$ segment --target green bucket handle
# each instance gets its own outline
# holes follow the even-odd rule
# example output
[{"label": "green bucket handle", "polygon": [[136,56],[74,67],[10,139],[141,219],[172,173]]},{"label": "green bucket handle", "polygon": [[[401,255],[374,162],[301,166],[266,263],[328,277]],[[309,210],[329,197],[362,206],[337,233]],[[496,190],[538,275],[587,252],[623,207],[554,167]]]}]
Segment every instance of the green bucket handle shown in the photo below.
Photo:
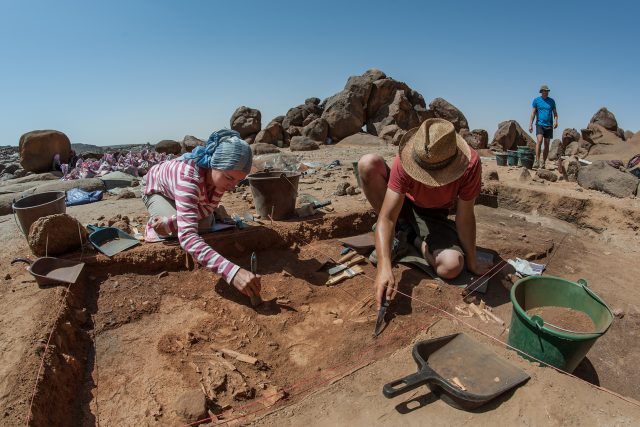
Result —
[{"label": "green bucket handle", "polygon": [[542,332],[544,324],[544,322],[543,318],[538,315],[533,315],[531,318],[531,320],[534,324],[538,330],[538,331]]},{"label": "green bucket handle", "polygon": [[604,301],[596,294],[589,288],[588,282],[584,279],[580,278],[582,279],[578,279],[576,283],[582,287],[585,292],[586,292],[594,299],[605,306],[610,312],[610,309]]}]

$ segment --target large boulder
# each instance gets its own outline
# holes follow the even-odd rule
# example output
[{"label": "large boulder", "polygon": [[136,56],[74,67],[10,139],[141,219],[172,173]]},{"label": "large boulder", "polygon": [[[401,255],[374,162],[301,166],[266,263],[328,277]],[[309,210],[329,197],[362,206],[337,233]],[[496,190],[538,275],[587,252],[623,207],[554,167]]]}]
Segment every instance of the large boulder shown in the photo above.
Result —
[{"label": "large boulder", "polygon": [[614,114],[607,109],[606,107],[602,107],[594,114],[590,121],[590,124],[597,124],[612,132],[616,132],[618,128],[618,124]]},{"label": "large boulder", "polygon": [[268,143],[255,142],[255,143],[251,145],[251,148],[253,155],[259,155],[266,154],[279,153],[280,151],[275,145]]},{"label": "large boulder", "polygon": [[321,116],[323,111],[322,107],[316,102],[317,98],[308,98],[305,103],[289,109],[281,122],[282,126],[285,131],[291,126],[303,127],[311,121]]},{"label": "large boulder", "polygon": [[304,127],[301,132],[302,136],[306,136],[313,140],[323,144],[327,140],[329,126],[326,120],[320,117],[314,120]]},{"label": "large boulder", "polygon": [[329,136],[335,143],[346,137],[355,134],[361,130],[365,122],[365,100],[362,95],[348,90],[344,90],[325,100],[325,108],[322,117],[328,123],[329,129]]},{"label": "large boulder", "polygon": [[45,172],[52,170],[53,157],[59,153],[61,163],[68,163],[71,151],[71,144],[69,139],[64,133],[54,130],[37,130],[23,134],[19,141],[20,164],[24,170],[36,173]]},{"label": "large boulder", "polygon": [[[406,131],[419,126],[420,122],[420,114],[416,111],[415,106],[424,110],[424,100],[421,95],[409,88],[403,83],[390,80],[390,79],[375,81],[369,103],[369,113],[367,123],[367,131],[373,134],[377,134],[385,127],[392,124],[396,125],[402,130]],[[373,113],[373,108],[380,100],[378,92],[378,88],[383,88],[386,81],[393,81],[393,84],[386,84],[392,88],[406,86],[406,89],[399,89],[389,92],[392,98],[383,100],[384,103]]]},{"label": "large boulder", "polygon": [[471,147],[477,150],[487,148],[488,142],[488,132],[482,129],[474,129],[472,132],[467,129],[462,129],[459,133]]},{"label": "large boulder", "polygon": [[411,88],[405,83],[389,78],[384,78],[374,81],[371,85],[371,90],[366,109],[367,117],[367,131],[372,134],[376,135],[380,133],[383,128],[391,124],[396,124],[401,129],[408,130],[418,126],[421,122],[422,116],[426,111],[426,103],[421,94]]},{"label": "large boulder", "polygon": [[173,154],[177,155],[181,153],[182,149],[181,143],[173,140],[162,140],[155,145],[155,151],[159,153]]},{"label": "large boulder", "polygon": [[565,150],[565,156],[576,156],[580,158],[584,158],[587,157],[593,145],[589,141],[582,139],[578,141],[574,141],[566,145]]},{"label": "large boulder", "polygon": [[257,109],[250,108],[245,106],[241,106],[235,110],[230,119],[230,128],[240,133],[241,138],[245,139],[247,137],[253,134],[257,134],[261,129],[261,112]]},{"label": "large boulder", "polygon": [[492,149],[505,151],[514,149],[518,146],[528,146],[532,148],[535,148],[536,143],[521,127],[517,121],[513,120],[509,120],[500,123],[496,132],[490,145]]},{"label": "large boulder", "polygon": [[364,132],[360,132],[346,138],[341,141],[341,145],[350,146],[366,146],[370,147],[383,146],[385,145],[385,141],[381,137],[372,135]]},{"label": "large boulder", "polygon": [[624,139],[625,141],[631,139],[634,135],[634,133],[633,132],[629,130],[625,130],[624,133]]},{"label": "large boulder", "polygon": [[435,117],[444,119],[450,121],[454,126],[458,133],[461,129],[470,129],[466,118],[461,111],[443,98],[435,98],[429,105],[429,109],[432,110]]},{"label": "large boulder", "polygon": [[344,90],[352,92],[356,94],[363,99],[363,106],[366,110],[368,108],[368,104],[371,98],[372,87],[374,82],[387,78],[386,74],[380,70],[376,69],[369,69],[360,76],[350,76],[345,85]]},{"label": "large boulder", "polygon": [[203,146],[205,145],[205,141],[199,139],[194,136],[188,135],[186,135],[183,139],[182,143],[181,144],[181,149],[183,153],[191,152],[194,149],[198,146]]},{"label": "large boulder", "polygon": [[290,151],[310,151],[320,149],[317,143],[311,139],[307,137],[303,136],[296,136],[291,139],[290,146]]},{"label": "large boulder", "polygon": [[604,144],[608,145],[617,144],[624,141],[616,133],[608,130],[603,126],[599,124],[595,123],[590,123],[587,128],[581,130],[582,138],[594,144]]},{"label": "large boulder", "polygon": [[551,140],[548,156],[549,161],[553,161],[557,160],[558,156],[558,150],[560,146],[561,142],[561,140],[557,139]]},{"label": "large boulder", "polygon": [[574,141],[579,141],[581,138],[581,134],[574,128],[565,128],[563,131],[561,139],[562,143],[566,145]]},{"label": "large boulder", "polygon": [[284,131],[282,126],[280,122],[272,120],[266,127],[259,132],[255,138],[254,143],[262,143],[269,144],[278,145],[278,141],[279,142],[283,143],[285,139],[284,136]]},{"label": "large boulder", "polygon": [[84,226],[76,219],[67,214],[54,214],[56,215],[45,216],[38,219],[31,225],[27,238],[29,246],[34,254],[38,256],[45,256],[45,254],[52,256],[61,255],[79,249],[87,240],[87,232]]},{"label": "large boulder", "polygon": [[605,161],[595,161],[590,165],[581,167],[578,172],[577,180],[579,185],[584,188],[598,190],[620,198],[633,196],[636,193],[640,180],[633,175],[619,170],[611,166]]}]

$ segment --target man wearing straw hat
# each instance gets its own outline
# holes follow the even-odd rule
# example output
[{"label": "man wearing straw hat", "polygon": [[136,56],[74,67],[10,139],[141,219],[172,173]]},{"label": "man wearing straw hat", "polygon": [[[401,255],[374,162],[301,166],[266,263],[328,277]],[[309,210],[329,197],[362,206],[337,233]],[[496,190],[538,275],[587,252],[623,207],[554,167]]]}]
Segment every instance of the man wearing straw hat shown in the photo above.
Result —
[{"label": "man wearing straw hat", "polygon": [[[440,277],[450,279],[457,277],[463,269],[466,257],[467,269],[480,276],[487,271],[489,266],[480,264],[476,255],[476,223],[473,204],[481,189],[481,164],[477,152],[469,147],[463,138],[456,133],[453,124],[443,119],[427,119],[417,128],[410,130],[402,139],[398,153],[390,169],[381,156],[368,154],[359,159],[358,168],[364,193],[378,215],[378,219],[375,231],[376,249],[372,260],[377,261],[377,275],[375,283],[376,300],[380,306],[384,291],[388,300],[393,299],[397,285],[392,270],[392,261],[400,257],[407,243],[415,245]],[[455,222],[448,218],[449,209],[455,206],[456,212]],[[395,233],[397,222],[399,231]]]}]

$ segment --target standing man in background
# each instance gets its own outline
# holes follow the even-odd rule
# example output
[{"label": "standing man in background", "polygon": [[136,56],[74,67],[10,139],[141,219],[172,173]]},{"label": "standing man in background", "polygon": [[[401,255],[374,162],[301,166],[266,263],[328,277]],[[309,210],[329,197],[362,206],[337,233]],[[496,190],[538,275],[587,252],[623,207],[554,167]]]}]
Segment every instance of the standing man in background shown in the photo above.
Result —
[{"label": "standing man in background", "polygon": [[[537,140],[535,153],[536,157],[533,168],[540,167],[544,169],[550,146],[550,141],[553,136],[553,129],[558,127],[558,116],[555,101],[549,96],[550,88],[546,85],[542,85],[539,92],[541,96],[535,98],[532,103],[532,111],[530,119],[529,133],[533,132],[533,126],[534,120],[537,116],[536,125],[536,134]],[[544,139],[544,144],[542,160],[540,158],[541,144]]]}]

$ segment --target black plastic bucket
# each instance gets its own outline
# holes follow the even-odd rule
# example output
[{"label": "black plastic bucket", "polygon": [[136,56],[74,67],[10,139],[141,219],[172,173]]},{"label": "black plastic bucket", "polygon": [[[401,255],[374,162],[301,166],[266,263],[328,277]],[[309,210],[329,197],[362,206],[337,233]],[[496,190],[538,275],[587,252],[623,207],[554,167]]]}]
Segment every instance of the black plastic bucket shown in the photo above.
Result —
[{"label": "black plastic bucket", "polygon": [[301,173],[288,171],[270,171],[268,172],[260,172],[248,175],[248,179],[257,213],[264,218],[270,218],[274,220],[290,219],[294,214],[295,207],[298,190],[298,184]]}]

